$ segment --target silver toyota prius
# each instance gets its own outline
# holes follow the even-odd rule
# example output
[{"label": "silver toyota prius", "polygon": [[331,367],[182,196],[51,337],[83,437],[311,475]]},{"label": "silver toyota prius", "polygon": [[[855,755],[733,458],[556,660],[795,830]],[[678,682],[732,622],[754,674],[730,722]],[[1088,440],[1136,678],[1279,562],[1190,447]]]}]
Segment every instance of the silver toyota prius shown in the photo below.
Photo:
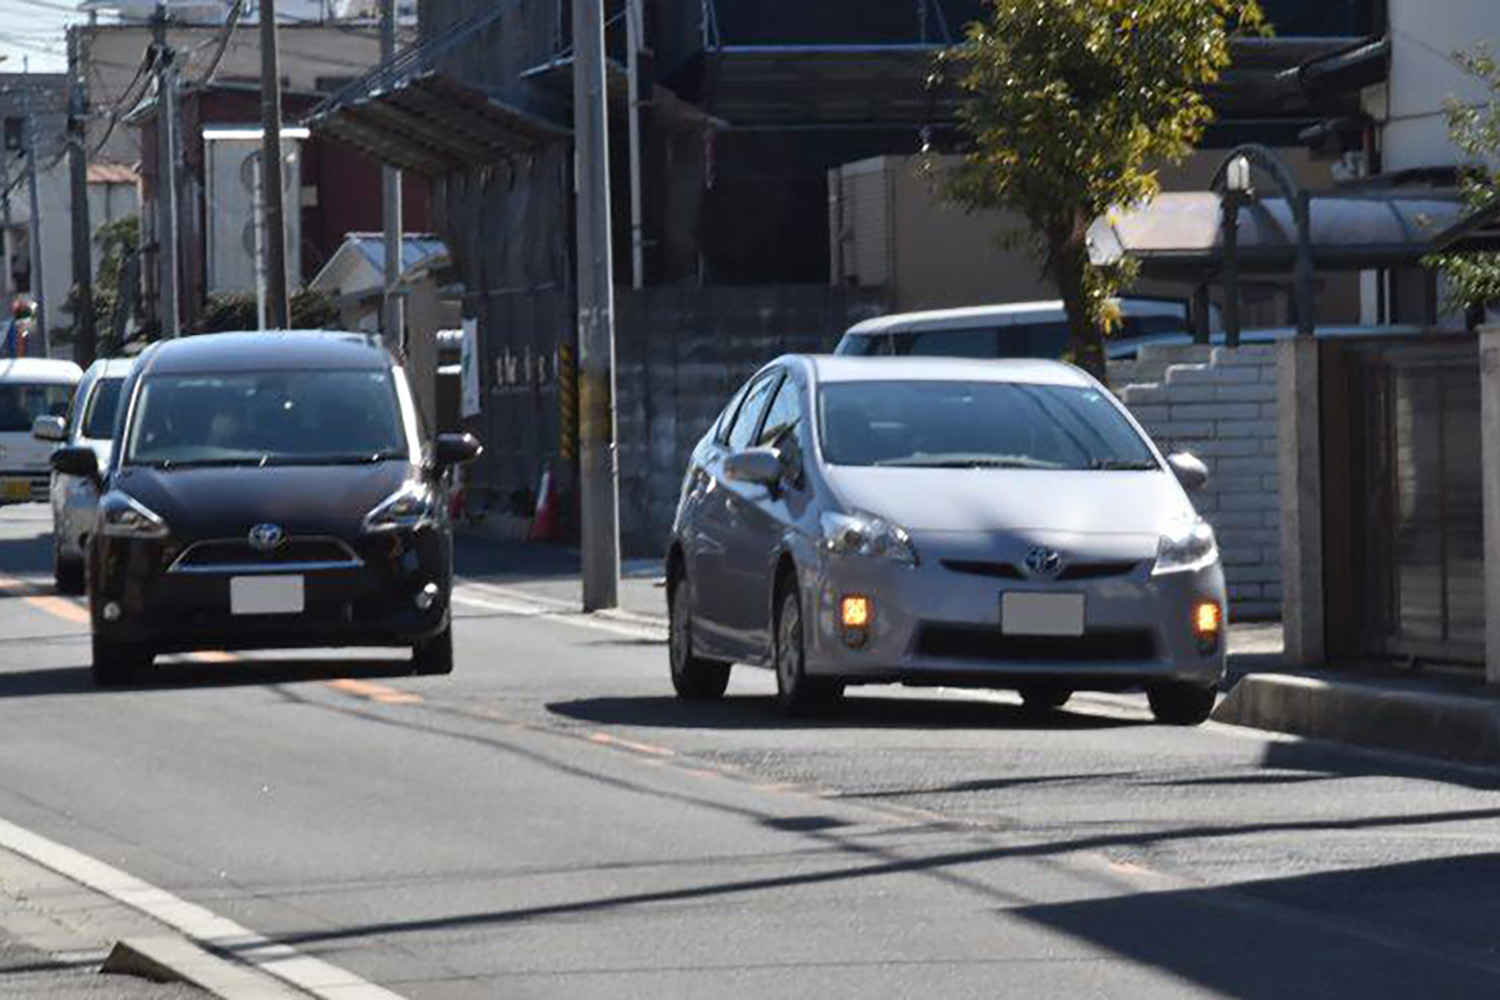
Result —
[{"label": "silver toyota prius", "polygon": [[671,677],[679,697],[705,700],[723,696],[733,662],[775,668],[779,701],[790,715],[814,714],[834,707],[849,684],[884,684],[1015,689],[1033,711],[1060,708],[1075,690],[1144,689],[1158,721],[1194,725],[1208,717],[1225,665],[1225,585],[1214,535],[1187,497],[1207,479],[1204,465],[1188,454],[1163,457],[1123,406],[1095,380],[1072,366],[1052,361],[784,356],[758,372],[733,398],[691,455],[667,556]]}]

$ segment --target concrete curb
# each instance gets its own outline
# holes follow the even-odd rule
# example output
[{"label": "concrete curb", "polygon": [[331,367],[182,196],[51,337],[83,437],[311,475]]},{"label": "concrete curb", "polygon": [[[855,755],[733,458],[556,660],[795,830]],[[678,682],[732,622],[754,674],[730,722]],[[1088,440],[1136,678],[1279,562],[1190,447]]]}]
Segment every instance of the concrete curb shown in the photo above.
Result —
[{"label": "concrete curb", "polygon": [[213,954],[182,937],[166,935],[125,939],[116,943],[100,968],[101,973],[137,977],[160,983],[179,982],[194,986],[222,1000],[293,1000],[309,996],[247,966]]},{"label": "concrete curb", "polygon": [[1212,718],[1217,722],[1386,750],[1415,754],[1468,764],[1500,765],[1500,700],[1373,685],[1365,683],[1282,674],[1261,673],[1244,676],[1214,710]]}]

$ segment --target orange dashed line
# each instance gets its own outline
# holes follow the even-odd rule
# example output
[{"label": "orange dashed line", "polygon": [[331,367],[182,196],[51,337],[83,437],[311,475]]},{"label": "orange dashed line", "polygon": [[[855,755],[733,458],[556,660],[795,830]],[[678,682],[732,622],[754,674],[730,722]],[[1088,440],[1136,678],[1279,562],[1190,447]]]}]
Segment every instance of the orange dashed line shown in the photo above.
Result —
[{"label": "orange dashed line", "polygon": [[424,701],[420,695],[374,683],[345,678],[327,682],[327,686],[351,695],[386,704],[415,704]]},{"label": "orange dashed line", "polygon": [[64,620],[80,624],[89,624],[90,618],[88,610],[79,603],[61,597],[45,596],[23,598],[24,602],[30,606]]},{"label": "orange dashed line", "polygon": [[231,653],[219,651],[202,651],[191,654],[191,659],[199,662],[220,664],[237,662],[240,658]]},{"label": "orange dashed line", "polygon": [[593,743],[615,746],[641,753],[657,756],[675,756],[674,751],[667,748],[633,741],[620,738],[607,733],[597,731],[590,733],[589,738]]}]

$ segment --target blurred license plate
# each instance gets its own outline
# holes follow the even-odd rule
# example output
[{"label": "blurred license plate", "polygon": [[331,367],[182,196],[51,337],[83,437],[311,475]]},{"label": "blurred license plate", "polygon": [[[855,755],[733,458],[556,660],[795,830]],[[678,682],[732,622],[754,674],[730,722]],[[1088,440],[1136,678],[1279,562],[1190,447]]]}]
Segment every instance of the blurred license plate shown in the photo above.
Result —
[{"label": "blurred license plate", "polygon": [[275,576],[232,577],[230,581],[231,614],[236,615],[302,614],[305,606],[304,580],[301,575]]},{"label": "blurred license plate", "polygon": [[31,496],[31,485],[28,480],[9,479],[0,481],[0,494],[5,500],[16,501],[28,501]]},{"label": "blurred license plate", "polygon": [[1012,635],[1059,636],[1081,636],[1084,630],[1084,594],[1026,593],[1010,592],[1001,595],[1001,626],[1003,634]]}]

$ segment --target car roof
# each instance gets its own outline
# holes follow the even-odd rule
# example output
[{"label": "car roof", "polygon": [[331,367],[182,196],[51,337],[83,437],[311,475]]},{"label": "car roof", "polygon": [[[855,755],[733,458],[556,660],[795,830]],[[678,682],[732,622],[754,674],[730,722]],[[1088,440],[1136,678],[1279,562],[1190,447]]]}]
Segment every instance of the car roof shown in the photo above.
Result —
[{"label": "car roof", "polygon": [[[862,335],[878,334],[909,329],[960,329],[973,326],[977,322],[1009,319],[1013,321],[1018,317],[1057,320],[1066,318],[1062,300],[1041,300],[1029,302],[1009,303],[892,314],[863,321],[849,328],[847,334]],[[1123,312],[1131,316],[1186,316],[1186,306],[1178,301],[1123,297],[1117,300]]]},{"label": "car roof", "polygon": [[135,358],[120,358],[98,359],[88,368],[87,373],[97,378],[108,378],[123,377],[129,374],[136,362]]},{"label": "car roof", "polygon": [[274,331],[270,332],[234,332],[206,334],[159,342],[142,355],[139,361],[144,375],[323,369],[354,369],[377,370],[390,367],[395,361],[377,337],[362,333],[315,331]]},{"label": "car roof", "polygon": [[893,381],[975,381],[1087,387],[1094,383],[1080,370],[1064,362],[1042,359],[1014,359],[982,360],[941,357],[874,357],[831,355],[801,356],[812,369],[817,380],[822,383]]},{"label": "car roof", "polygon": [[82,378],[82,370],[74,362],[58,359],[34,358],[0,359],[0,381],[20,381],[36,383],[74,385]]}]

